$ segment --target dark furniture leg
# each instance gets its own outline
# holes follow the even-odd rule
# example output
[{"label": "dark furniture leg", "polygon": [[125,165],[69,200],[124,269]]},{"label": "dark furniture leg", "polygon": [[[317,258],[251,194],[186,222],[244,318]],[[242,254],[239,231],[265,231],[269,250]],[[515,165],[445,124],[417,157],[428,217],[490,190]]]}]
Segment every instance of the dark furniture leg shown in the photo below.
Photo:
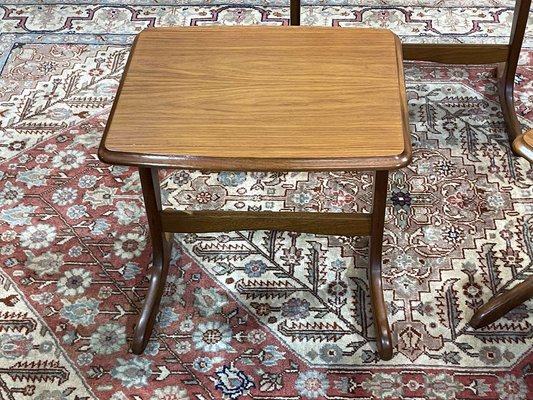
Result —
[{"label": "dark furniture leg", "polygon": [[387,193],[388,175],[388,171],[377,171],[375,177],[375,181],[370,242],[369,276],[371,301],[375,328],[377,348],[380,356],[383,360],[391,360],[393,348],[390,329],[387,316],[387,309],[384,301],[381,272],[383,235],[385,211]]},{"label": "dark furniture leg", "polygon": [[151,274],[149,288],[147,293],[142,311],[134,331],[132,347],[133,354],[142,354],[150,338],[159,308],[160,303],[164,290],[168,272],[170,253],[170,241],[166,238],[162,228],[162,223],[160,214],[161,210],[160,185],[157,168],[139,168],[141,183],[150,232],[153,251],[153,265],[151,269]]},{"label": "dark furniture leg", "polygon": [[300,0],[290,0],[290,25],[293,26],[299,26],[300,24],[300,17],[301,13]]},{"label": "dark furniture leg", "polygon": [[499,78],[499,89],[500,101],[509,138],[511,142],[522,133],[522,127],[517,117],[513,94],[514,90],[514,81],[518,62],[528,19],[531,0],[517,0],[513,17],[513,23],[511,32],[507,57],[507,61],[499,66],[498,72]]},{"label": "dark furniture leg", "polygon": [[533,297],[533,275],[510,290],[494,297],[488,302],[478,309],[470,321],[470,325],[474,328],[481,328],[494,322],[511,310],[526,301]]}]

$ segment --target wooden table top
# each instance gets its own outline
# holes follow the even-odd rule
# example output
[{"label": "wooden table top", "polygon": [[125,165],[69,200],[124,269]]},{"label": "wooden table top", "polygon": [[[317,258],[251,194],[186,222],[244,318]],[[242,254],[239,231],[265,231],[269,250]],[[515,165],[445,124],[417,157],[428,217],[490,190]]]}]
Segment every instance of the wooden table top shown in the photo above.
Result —
[{"label": "wooden table top", "polygon": [[400,41],[388,30],[368,29],[302,27],[173,27],[143,30],[136,39],[99,151],[100,158],[107,163],[141,166],[173,167],[191,169],[263,171],[397,169],[410,162],[411,152]]}]

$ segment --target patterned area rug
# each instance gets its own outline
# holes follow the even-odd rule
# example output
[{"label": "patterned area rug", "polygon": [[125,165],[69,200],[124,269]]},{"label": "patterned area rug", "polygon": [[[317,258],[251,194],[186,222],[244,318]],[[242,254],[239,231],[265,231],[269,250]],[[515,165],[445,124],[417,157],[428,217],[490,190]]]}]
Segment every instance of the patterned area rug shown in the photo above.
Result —
[{"label": "patterned area rug", "polygon": [[[366,273],[367,239],[263,231],[175,236],[171,272],[154,336],[143,356],[129,353],[132,330],[148,285],[145,270],[151,259],[137,173],[133,169],[103,165],[95,154],[135,33],[148,26],[220,24],[287,24],[288,6],[276,0],[266,3],[169,2],[148,0],[77,2],[15,0],[0,6],[0,399],[21,399],[261,399],[533,399],[533,302],[528,302],[489,327],[475,331],[467,324],[474,311],[495,293],[510,288],[532,273],[533,171],[525,160],[512,156],[506,137],[492,68],[406,63],[406,74],[414,155],[412,165],[390,176],[384,244],[384,287],[395,344],[394,359],[380,362],[376,352]],[[165,204],[184,209],[281,210],[290,211],[369,211],[373,176],[367,173],[210,173],[203,171],[176,171],[163,175]],[[302,22],[317,25],[391,27],[407,41],[506,41],[512,14],[511,1],[489,1],[483,9],[469,0],[376,2],[316,2],[303,9]],[[515,94],[523,125],[533,126],[533,52],[523,50]]]}]

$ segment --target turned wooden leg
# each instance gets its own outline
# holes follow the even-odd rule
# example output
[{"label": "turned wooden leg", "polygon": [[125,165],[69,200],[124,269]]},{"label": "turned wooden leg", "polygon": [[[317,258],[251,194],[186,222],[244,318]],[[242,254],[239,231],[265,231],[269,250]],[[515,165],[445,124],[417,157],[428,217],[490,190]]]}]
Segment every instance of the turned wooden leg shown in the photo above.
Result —
[{"label": "turned wooden leg", "polygon": [[370,244],[369,276],[371,301],[375,328],[377,348],[380,356],[383,360],[388,360],[392,358],[392,342],[390,329],[387,316],[387,309],[384,301],[382,283],[381,269],[383,236],[385,209],[387,195],[388,171],[376,171],[375,181]]},{"label": "turned wooden leg", "polygon": [[517,0],[514,12],[512,29],[511,31],[508,54],[506,62],[498,66],[499,90],[500,101],[510,142],[511,142],[522,133],[522,127],[518,120],[514,103],[514,80],[528,18],[531,0]]},{"label": "turned wooden leg", "polygon": [[164,291],[166,279],[168,272],[170,253],[170,241],[166,238],[162,229],[162,225],[160,213],[161,209],[160,186],[158,172],[158,168],[139,168],[139,171],[148,221],[153,251],[153,265],[151,269],[151,274],[149,287],[139,319],[134,331],[132,347],[133,354],[142,354],[151,336],[156,317],[158,313],[160,302]]},{"label": "turned wooden leg", "polygon": [[527,279],[508,291],[491,298],[488,302],[478,309],[471,319],[470,324],[473,328],[480,328],[485,326],[494,322],[511,310],[526,301],[533,297],[533,275]]}]

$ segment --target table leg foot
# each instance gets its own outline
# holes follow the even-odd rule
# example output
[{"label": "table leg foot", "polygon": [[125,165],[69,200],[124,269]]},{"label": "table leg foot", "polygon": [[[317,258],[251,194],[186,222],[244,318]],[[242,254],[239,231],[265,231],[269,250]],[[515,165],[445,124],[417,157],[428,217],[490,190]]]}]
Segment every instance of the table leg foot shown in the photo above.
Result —
[{"label": "table leg foot", "polygon": [[151,336],[152,332],[159,309],[160,302],[165,289],[165,285],[169,267],[169,251],[162,249],[158,250],[154,249],[153,262],[153,266],[151,269],[151,276],[148,290],[143,307],[133,334],[132,350],[134,354],[142,354]]},{"label": "table leg foot", "polygon": [[492,298],[485,304],[477,310],[470,321],[471,326],[476,329],[486,326],[494,322],[519,305],[533,297],[533,277],[530,277],[519,284],[512,289],[504,293],[498,295]]},{"label": "table leg foot", "polygon": [[392,358],[393,350],[391,332],[387,316],[387,310],[383,294],[381,272],[381,257],[378,259],[371,260],[370,271],[370,288],[371,302],[374,321],[376,341],[377,349],[381,359],[385,360],[389,360]]}]

